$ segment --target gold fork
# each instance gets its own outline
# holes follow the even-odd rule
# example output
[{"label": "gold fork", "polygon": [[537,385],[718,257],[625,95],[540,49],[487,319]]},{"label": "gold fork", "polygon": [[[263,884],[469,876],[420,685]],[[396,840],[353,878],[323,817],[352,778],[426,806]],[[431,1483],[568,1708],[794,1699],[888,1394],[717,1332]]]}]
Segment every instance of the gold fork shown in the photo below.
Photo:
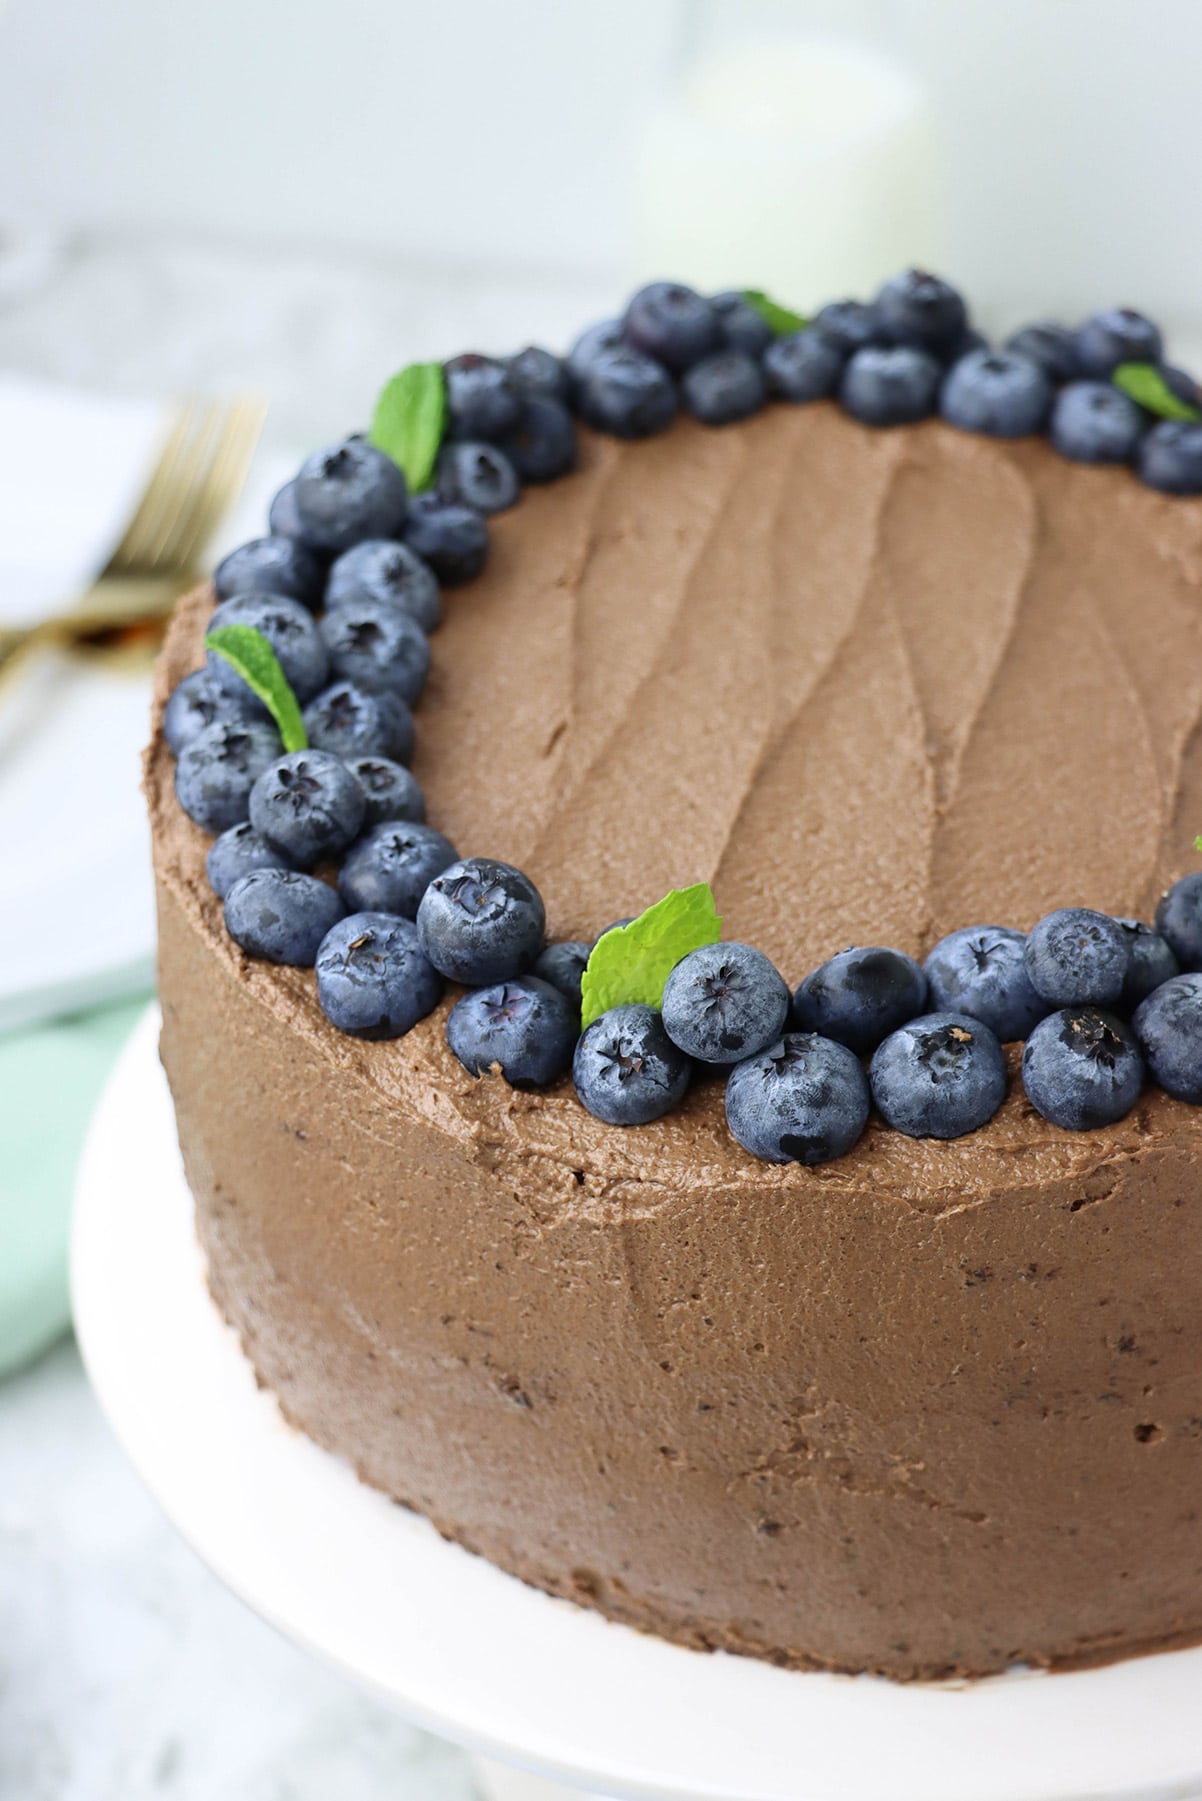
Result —
[{"label": "gold fork", "polygon": [[73,606],[30,627],[0,630],[0,673],[8,674],[17,658],[47,640],[69,641],[87,634],[155,620],[169,611],[176,598],[199,577],[199,563],[208,540],[242,488],[262,427],[267,405],[260,397],[244,397],[228,401],[187,399],[180,406],[133,517],[107,565],[92,587]]}]

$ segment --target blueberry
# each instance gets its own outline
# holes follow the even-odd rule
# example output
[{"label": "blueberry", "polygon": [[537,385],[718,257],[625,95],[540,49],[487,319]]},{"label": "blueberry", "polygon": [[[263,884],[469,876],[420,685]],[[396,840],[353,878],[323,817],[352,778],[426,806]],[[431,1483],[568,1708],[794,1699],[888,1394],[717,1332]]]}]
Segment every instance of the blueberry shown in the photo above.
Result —
[{"label": "blueberry", "polygon": [[294,478],[283,485],[272,499],[268,513],[269,531],[274,535],[304,542],[304,530],[296,508],[296,483]]},{"label": "blueberry", "polygon": [[624,315],[623,326],[625,338],[636,349],[674,371],[684,370],[717,349],[721,341],[719,315],[711,302],[683,284],[659,280],[643,287],[633,296]]},{"label": "blueberry", "polygon": [[735,349],[720,349],[694,363],[682,377],[682,394],[686,410],[701,422],[713,425],[732,423],[750,416],[762,407],[766,398],[765,380],[758,361],[747,352]]},{"label": "blueberry", "polygon": [[522,397],[509,367],[496,359],[475,353],[466,353],[452,359],[444,365],[448,419],[453,436],[468,439],[489,439],[512,428],[518,420]]},{"label": "blueberry", "polygon": [[618,930],[632,924],[638,915],[622,916],[608,925],[598,935],[597,941],[611,931]]},{"label": "blueberry", "polygon": [[531,345],[516,353],[507,360],[507,367],[512,385],[523,400],[547,400],[564,402],[568,399],[570,387],[568,372],[563,360],[546,349]]},{"label": "blueberry", "polygon": [[934,946],[924,965],[929,987],[929,1004],[933,1010],[965,1013],[987,1025],[1002,1043],[1025,1039],[1034,1025],[1049,1011],[1049,1004],[1033,988],[1025,967],[1025,934],[1003,926],[968,927],[951,933]]},{"label": "blueberry", "polygon": [[206,873],[211,887],[218,898],[224,900],[234,882],[255,869],[288,869],[293,866],[286,854],[266,840],[247,820],[224,830],[211,846],[206,857]]},{"label": "blueberry", "polygon": [[838,386],[846,354],[834,343],[813,327],[776,338],[764,354],[763,367],[769,392],[789,402],[810,402],[830,396]]},{"label": "blueberry", "polygon": [[983,352],[990,352],[993,348],[986,337],[979,330],[968,328],[940,354],[945,367],[950,367],[968,355]]},{"label": "blueberry", "polygon": [[336,856],[354,840],[362,825],[367,804],[362,788],[348,767],[329,752],[313,748],[283,754],[258,777],[250,793],[249,806],[250,825],[299,868],[309,868],[326,857]]},{"label": "blueberry", "polygon": [[599,353],[590,361],[578,387],[577,404],[581,417],[594,428],[629,440],[656,434],[671,424],[676,414],[676,392],[671,378],[661,365],[634,348],[626,345]]},{"label": "blueberry", "polygon": [[489,552],[489,531],[484,517],[473,508],[462,503],[447,500],[431,489],[413,497],[402,531],[403,542],[427,563],[439,580],[446,585],[459,585],[477,576],[484,567]]},{"label": "blueberry", "polygon": [[1041,431],[1052,403],[1053,387],[1038,364],[1019,353],[978,349],[962,357],[950,368],[940,391],[940,411],[944,420],[960,429],[997,437],[1014,438]]},{"label": "blueberry", "polygon": [[813,329],[847,356],[870,345],[882,343],[882,325],[879,313],[874,305],[851,299],[829,302],[819,310],[812,321]]},{"label": "blueberry", "polygon": [[1132,459],[1147,423],[1139,406],[1125,394],[1108,382],[1082,380],[1071,382],[1062,388],[1054,401],[1048,435],[1055,449],[1071,460],[1092,464],[1123,463]]},{"label": "blueberry", "polygon": [[432,878],[416,914],[424,948],[432,963],[450,978],[473,986],[508,981],[531,967],[544,943],[545,911],[541,896],[527,876],[508,864],[478,856],[454,862]]},{"label": "blueberry", "polygon": [[790,992],[782,977],[766,955],[744,943],[730,942],[706,946],[687,955],[670,974],[663,992],[662,1017],[668,1036],[691,1057],[712,1064],[730,1064],[759,1053],[780,1036],[789,1010]]},{"label": "blueberry", "polygon": [[858,420],[873,427],[917,422],[934,412],[942,371],[940,363],[926,351],[912,347],[868,347],[853,354],[843,372],[838,393],[844,409]]},{"label": "blueberry", "polygon": [[507,456],[498,448],[482,441],[452,440],[444,446],[438,461],[437,490],[443,500],[462,503],[485,515],[491,515],[513,506],[520,497],[520,484],[516,470]]},{"label": "blueberry", "polygon": [[431,880],[456,860],[456,850],[443,835],[422,823],[387,821],[368,829],[345,856],[339,875],[339,891],[351,911],[382,911],[415,920],[421,899]]},{"label": "blueberry", "polygon": [[1035,990],[1054,1008],[1091,1005],[1108,1006],[1119,1001],[1129,968],[1130,952],[1126,934],[1120,924],[1109,916],[1086,908],[1065,908],[1044,916],[1029,932],[1024,955],[1027,974]]},{"label": "blueberry", "polygon": [[1005,342],[1004,349],[1022,355],[1039,365],[1050,382],[1058,386],[1079,376],[1081,372],[1076,350],[1075,333],[1070,327],[1053,321],[1040,321],[1028,325],[1013,333]]},{"label": "blueberry", "polygon": [[578,1097],[587,1110],[608,1124],[624,1126],[647,1124],[667,1114],[685,1096],[691,1069],[690,1059],[668,1037],[659,1012],[649,1006],[635,1003],[616,1007],[595,1020],[578,1040],[573,1060],[573,1077]]},{"label": "blueberry", "polygon": [[972,1132],[990,1120],[1004,1101],[1006,1086],[1005,1059],[997,1038],[989,1028],[966,1014],[939,1011],[912,1020],[884,1040],[872,1057],[869,1078],[874,1102],[886,1123],[909,1136],[951,1139]]},{"label": "blueberry", "polygon": [[810,1166],[830,1161],[848,1152],[862,1135],[869,1113],[869,1086],[862,1067],[855,1055],[843,1045],[815,1034],[791,1033],[733,1068],[726,1084],[725,1109],[729,1130],[743,1147],[757,1157],[776,1163],[794,1161]]},{"label": "blueberry", "polygon": [[357,756],[382,756],[408,764],[414,747],[413,715],[406,703],[393,693],[369,694],[345,679],[322,690],[303,711],[303,719],[310,746],[331,752],[345,762]]},{"label": "blueberry", "polygon": [[1138,454],[1138,472],[1145,484],[1166,494],[1195,495],[1202,493],[1202,424],[1166,420],[1153,425],[1141,441]]},{"label": "blueberry", "polygon": [[443,992],[443,980],[424,957],[413,922],[387,913],[368,911],[351,914],[332,925],[322,940],[316,956],[317,997],[324,1014],[339,1031],[367,1040],[393,1039],[407,1033],[436,1006]]},{"label": "blueberry", "polygon": [[793,1022],[799,1030],[831,1038],[861,1055],[872,1049],[900,1025],[924,1011],[927,1000],[927,978],[915,960],[898,950],[882,947],[853,947],[834,956],[804,979],[794,995]]},{"label": "blueberry", "polygon": [[324,602],[328,611],[366,598],[389,604],[412,616],[427,634],[435,629],[441,621],[441,600],[438,582],[432,569],[408,545],[392,540],[368,540],[347,551],[331,565]]},{"label": "blueberry", "polygon": [[328,652],[330,673],[334,678],[351,682],[364,693],[394,693],[410,707],[419,699],[430,668],[430,647],[425,633],[412,616],[386,601],[364,599],[346,602],[326,613],[319,627]]},{"label": "blueberry", "polygon": [[576,340],[569,353],[566,366],[571,390],[577,391],[597,358],[601,353],[624,348],[626,343],[621,319],[607,319],[588,327]]},{"label": "blueberry", "polygon": [[1162,354],[1162,336],[1155,324],[1140,313],[1128,308],[1112,308],[1094,314],[1079,327],[1075,335],[1075,345],[1078,363],[1083,374],[1100,378],[1108,377],[1123,362],[1158,362]]},{"label": "blueberry", "polygon": [[541,951],[531,968],[532,975],[556,988],[579,1008],[581,1001],[581,982],[592,948],[591,944],[583,941],[557,941],[549,944]]},{"label": "blueberry", "polygon": [[1121,1009],[1130,1015],[1152,991],[1178,974],[1181,966],[1163,935],[1136,919],[1121,918],[1116,921],[1124,933],[1128,952],[1128,968],[1120,999]]},{"label": "blueberry", "polygon": [[[302,704],[316,693],[328,679],[328,657],[317,625],[308,609],[290,598],[254,594],[229,598],[215,609],[209,622],[208,631],[231,625],[245,625],[258,631],[269,643],[296,697]],[[214,651],[207,652],[207,668],[216,686],[246,702],[248,688],[229,662]]]},{"label": "blueberry", "polygon": [[185,676],[171,693],[163,713],[163,732],[170,749],[176,756],[202,730],[220,720],[230,723],[249,718],[264,718],[264,708],[243,683],[241,695],[220,686],[207,668]]},{"label": "blueberry", "polygon": [[1022,1073],[1026,1097],[1041,1115],[1057,1127],[1085,1132],[1118,1122],[1129,1113],[1140,1095],[1144,1077],[1144,1063],[1135,1037],[1128,1026],[1115,1015],[1094,1007],[1069,1007],[1050,1014],[1034,1028],[1023,1050]]},{"label": "blueberry", "polygon": [[876,298],[875,307],[881,330],[887,340],[898,345],[908,345],[939,354],[959,341],[967,326],[967,312],[962,298],[950,284],[935,275],[911,268],[892,278],[883,285]]},{"label": "blueberry", "polygon": [[558,400],[537,397],[525,401],[517,425],[497,441],[522,482],[541,483],[555,479],[569,472],[575,465],[577,450],[575,424],[566,406]]},{"label": "blueberry", "polygon": [[410,771],[395,761],[379,756],[359,756],[348,759],[347,766],[363,789],[366,805],[363,824],[365,829],[385,821],[424,822],[426,814],[424,796],[420,785]]},{"label": "blueberry", "polygon": [[450,1049],[469,1073],[480,1077],[496,1066],[507,1083],[518,1090],[544,1087],[567,1072],[579,1033],[579,1010],[555,986],[529,975],[470,991],[459,1000],[447,1019],[446,1036]]},{"label": "blueberry", "polygon": [[295,510],[306,544],[329,555],[337,555],[364,540],[396,536],[406,511],[407,487],[403,472],[388,456],[359,437],[349,437],[307,458],[295,479]]},{"label": "blueberry", "polygon": [[326,933],[343,916],[344,908],[335,889],[314,876],[287,870],[260,868],[241,876],[230,888],[224,900],[224,920],[230,936],[250,957],[298,967],[311,967]]},{"label": "blueberry", "polygon": [[1197,408],[1202,408],[1202,387],[1192,374],[1174,365],[1164,363],[1160,364],[1160,374],[1166,386],[1174,396],[1185,404]]},{"label": "blueberry", "polygon": [[218,833],[247,819],[250,792],[259,775],[280,755],[280,739],[274,727],[266,722],[217,720],[197,733],[181,750],[175,771],[175,790],[181,805],[189,817],[209,832]]},{"label": "blueberry", "polygon": [[1147,996],[1134,1016],[1133,1027],[1152,1077],[1169,1096],[1193,1104],[1202,1104],[1202,974],[1196,972],[1176,975]]},{"label": "blueberry", "polygon": [[1179,880],[1162,897],[1157,907],[1155,918],[1156,928],[1166,940],[1179,961],[1183,970],[1189,971],[1202,969],[1202,871],[1196,871]]},{"label": "blueberry", "polygon": [[712,296],[710,303],[718,318],[721,344],[727,348],[741,350],[755,357],[762,356],[774,339],[774,332],[761,312],[738,290],[728,290]]},{"label": "blueberry", "polygon": [[218,601],[249,592],[290,597],[311,609],[320,601],[324,579],[323,567],[317,558],[304,544],[289,536],[273,535],[251,541],[233,550],[216,566],[213,581]]}]

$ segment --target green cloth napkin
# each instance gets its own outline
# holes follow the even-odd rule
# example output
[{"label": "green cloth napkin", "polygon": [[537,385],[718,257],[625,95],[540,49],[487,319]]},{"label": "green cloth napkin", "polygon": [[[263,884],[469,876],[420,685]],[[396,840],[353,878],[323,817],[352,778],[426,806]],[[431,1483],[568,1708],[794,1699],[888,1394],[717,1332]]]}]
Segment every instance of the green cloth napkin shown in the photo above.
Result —
[{"label": "green cloth napkin", "polygon": [[70,1210],[76,1167],[87,1125],[101,1089],[119,1051],[150,998],[146,995],[0,1036],[0,1377],[32,1359],[56,1340],[69,1326],[67,1255]]}]

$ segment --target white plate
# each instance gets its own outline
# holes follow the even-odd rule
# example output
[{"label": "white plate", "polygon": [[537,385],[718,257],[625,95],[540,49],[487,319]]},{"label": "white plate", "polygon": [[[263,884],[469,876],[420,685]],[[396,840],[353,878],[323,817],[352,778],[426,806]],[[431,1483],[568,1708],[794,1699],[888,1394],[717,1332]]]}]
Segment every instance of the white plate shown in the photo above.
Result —
[{"label": "white plate", "polygon": [[1202,1648],[1137,1659],[1099,1670],[1053,1676],[1018,1674],[952,1689],[785,1672],[748,1659],[688,1652],[544,1596],[440,1538],[427,1523],[360,1485],[349,1469],[285,1426],[270,1396],[261,1391],[207,1294],[156,1045],[157,1018],[149,1015],[121,1059],[95,1118],[78,1177],[73,1249],[74,1317],[88,1368],[109,1421],[151,1490],[196,1551],[257,1613],[372,1688],[428,1729],[564,1782],[613,1794],[774,1801],[1113,1801],[1120,1796],[1180,1800],[1202,1792]]}]

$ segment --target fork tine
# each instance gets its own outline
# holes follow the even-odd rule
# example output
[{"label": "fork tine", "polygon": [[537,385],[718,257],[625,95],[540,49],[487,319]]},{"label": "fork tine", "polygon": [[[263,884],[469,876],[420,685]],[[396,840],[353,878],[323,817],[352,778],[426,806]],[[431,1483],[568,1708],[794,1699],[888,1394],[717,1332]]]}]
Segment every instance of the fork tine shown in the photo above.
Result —
[{"label": "fork tine", "polygon": [[182,515],[172,549],[175,562],[181,568],[193,567],[220,521],[244,485],[267,411],[266,403],[258,396],[233,402],[225,421],[224,428],[204,479],[192,493],[191,502]]},{"label": "fork tine", "polygon": [[141,566],[146,553],[146,548],[167,495],[173,486],[176,467],[184,452],[194,426],[195,403],[187,398],[179,407],[134,514],[111,556],[104,573],[124,572]]},{"label": "fork tine", "polygon": [[182,519],[204,481],[224,430],[226,409],[223,402],[211,401],[201,408],[194,429],[174,467],[172,479],[162,496],[162,503],[149,533],[141,567],[152,572],[161,572],[178,566],[176,547]]}]

